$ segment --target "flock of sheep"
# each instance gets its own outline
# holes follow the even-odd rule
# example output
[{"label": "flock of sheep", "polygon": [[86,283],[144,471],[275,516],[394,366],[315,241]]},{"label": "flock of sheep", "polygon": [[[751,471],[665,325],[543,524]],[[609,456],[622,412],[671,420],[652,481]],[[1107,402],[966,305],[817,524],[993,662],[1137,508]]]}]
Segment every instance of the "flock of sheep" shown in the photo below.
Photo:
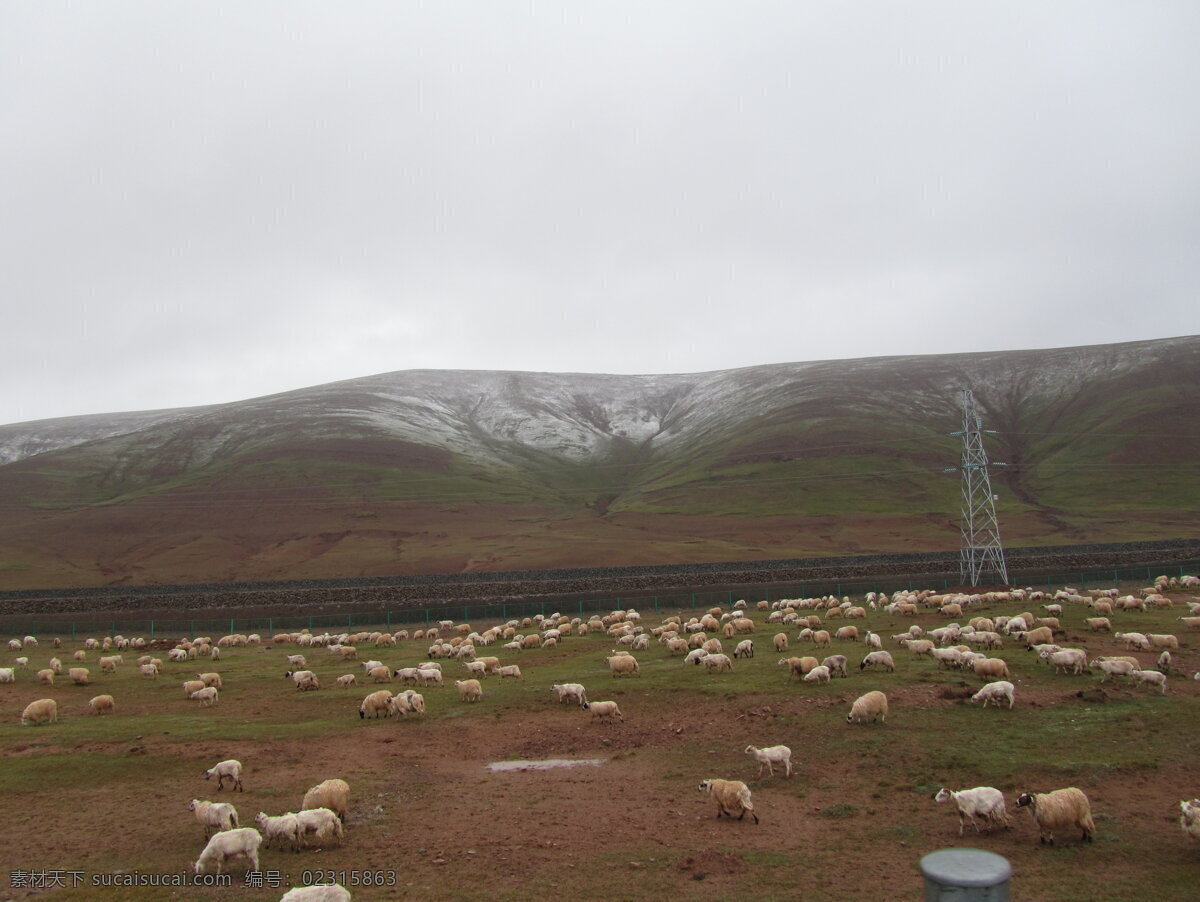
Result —
[{"label": "flock of sheep", "polygon": [[[817,684],[851,676],[848,652],[854,642],[866,649],[855,668],[879,684],[896,666],[882,636],[852,623],[878,615],[905,616],[936,611],[950,622],[929,631],[915,624],[889,638],[892,646],[937,667],[971,674],[986,681],[969,701],[1012,710],[1017,696],[1010,662],[991,653],[1010,642],[1033,653],[1029,666],[1048,665],[1063,674],[1079,676],[1096,670],[1104,682],[1120,679],[1166,693],[1173,658],[1182,645],[1173,633],[1114,632],[1113,624],[1127,610],[1170,609],[1174,603],[1166,592],[1200,586],[1197,577],[1160,578],[1153,586],[1125,595],[1114,589],[1079,591],[1065,587],[1052,595],[1025,588],[967,596],[915,591],[865,595],[861,604],[832,597],[795,599],[711,609],[698,616],[673,615],[646,627],[638,610],[616,611],[587,619],[556,614],[510,621],[482,630],[446,620],[429,629],[316,636],[306,631],[263,637],[246,635],[150,642],[116,636],[85,640],[65,675],[75,685],[89,685],[88,653],[97,653],[101,675],[124,666],[124,655],[142,652],[136,663],[140,676],[155,681],[167,668],[155,654],[165,650],[167,661],[191,666],[200,658],[219,662],[222,648],[275,646],[286,652],[286,676],[299,693],[323,688],[307,658],[319,652],[328,662],[357,665],[332,681],[341,690],[365,683],[402,685],[371,691],[357,706],[360,719],[425,715],[427,699],[417,690],[444,687],[443,665],[462,667],[465,679],[453,681],[459,699],[467,704],[481,701],[488,678],[524,680],[520,666],[484,652],[491,645],[509,655],[553,647],[579,636],[601,633],[616,646],[605,662],[612,678],[639,676],[638,654],[658,648],[714,675],[734,672],[734,661],[753,659],[757,631],[777,629],[770,642],[776,654],[795,646],[832,651],[820,660],[814,655],[787,655],[778,661],[790,678]],[[260,811],[253,827],[241,826],[234,805],[193,798],[190,807],[209,839],[193,866],[195,873],[221,872],[229,860],[242,857],[256,871],[260,846],[297,850],[342,840],[348,807],[349,785],[335,778],[312,788],[298,811],[272,817]],[[1088,842],[1095,830],[1087,797],[1074,786],[1045,793],[1021,793],[1015,806],[1032,810],[1042,842],[1053,842],[1055,831],[1077,828]],[[1091,656],[1083,649],[1056,645],[1065,606],[1088,606],[1087,629],[1110,635],[1130,652],[1158,652],[1153,666],[1133,655]],[[965,790],[940,789],[934,800],[955,802],[961,836],[966,825],[1009,826],[1003,793],[990,786]],[[717,816],[760,819],[745,781],[709,778],[698,787],[717,803]],[[561,683],[550,689],[559,701],[587,710],[595,721],[626,720],[616,701],[590,701],[582,683]],[[851,724],[887,723],[889,703],[885,692],[875,688],[858,696],[844,719]],[[185,697],[204,707],[216,705],[224,682],[213,669],[181,683]],[[393,667],[375,658],[359,662],[362,649],[371,648],[373,655],[417,641],[430,643],[418,665]],[[785,777],[792,776],[791,750],[783,745],[760,748],[752,745],[745,749],[771,777],[780,766]],[[0,683],[14,683],[40,644],[34,636],[9,641],[10,651],[24,653],[0,672]],[[334,902],[351,898],[344,888],[333,885],[292,889],[283,899]],[[53,697],[31,701],[20,715],[22,724],[55,723],[59,710]],[[205,772],[205,777],[241,790],[242,764],[228,759]],[[1181,827],[1200,840],[1200,800],[1181,801]],[[117,709],[114,695],[105,693],[88,702],[93,715],[113,715]],[[56,656],[35,678],[46,686],[64,674],[63,662]],[[1177,618],[1187,630],[1200,630],[1200,601],[1188,601],[1189,614]],[[1028,608],[1011,614],[984,614],[1009,605]]]}]

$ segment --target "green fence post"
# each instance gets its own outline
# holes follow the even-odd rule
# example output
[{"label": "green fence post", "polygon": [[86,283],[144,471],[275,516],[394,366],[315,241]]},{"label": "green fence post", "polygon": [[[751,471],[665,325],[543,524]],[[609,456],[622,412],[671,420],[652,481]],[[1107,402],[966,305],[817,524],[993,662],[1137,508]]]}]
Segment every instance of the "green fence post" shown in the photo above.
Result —
[{"label": "green fence post", "polygon": [[155,621],[151,619],[149,631],[152,639],[154,639],[155,635]]},{"label": "green fence post", "polygon": [[111,636],[116,634],[116,622],[112,621],[110,624],[110,628],[109,635]]}]

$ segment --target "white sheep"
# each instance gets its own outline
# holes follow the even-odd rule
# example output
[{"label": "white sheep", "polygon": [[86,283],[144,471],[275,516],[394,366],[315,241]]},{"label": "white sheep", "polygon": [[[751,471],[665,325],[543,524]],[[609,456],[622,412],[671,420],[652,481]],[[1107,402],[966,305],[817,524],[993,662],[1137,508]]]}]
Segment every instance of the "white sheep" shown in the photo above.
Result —
[{"label": "white sheep", "polygon": [[216,687],[209,686],[193,692],[189,696],[190,699],[198,701],[201,707],[210,707],[218,702],[218,691]]},{"label": "white sheep", "polygon": [[280,902],[351,902],[351,894],[339,884],[316,884],[311,886],[294,888],[290,890],[281,897]]},{"label": "white sheep", "polygon": [[723,815],[732,817],[736,814],[739,820],[744,819],[745,812],[750,812],[756,825],[760,821],[752,805],[750,790],[744,782],[719,779],[708,779],[699,784],[698,790],[715,799],[718,805],[718,819]]},{"label": "white sheep", "polygon": [[214,832],[231,830],[239,827],[238,815],[233,805],[226,803],[219,803],[196,799],[192,799],[188,806],[189,810],[193,812],[197,821],[204,827],[206,840]]},{"label": "white sheep", "polygon": [[329,841],[331,837],[336,837],[340,842],[344,836],[344,830],[341,819],[330,809],[321,807],[313,809],[307,809],[296,813],[301,839],[305,841],[313,840],[317,843],[324,845]]},{"label": "white sheep", "polygon": [[497,668],[496,673],[502,678],[514,678],[523,679],[519,665],[514,664],[510,665],[505,665]]},{"label": "white sheep", "polygon": [[57,719],[57,702],[53,699],[39,699],[28,704],[23,711],[21,717],[21,725],[45,723],[55,723]]},{"label": "white sheep", "polygon": [[1181,814],[1179,823],[1184,832],[1193,839],[1200,840],[1200,799],[1193,799],[1189,801],[1180,801]]},{"label": "white sheep", "polygon": [[735,648],[733,654],[734,658],[749,658],[754,657],[754,649],[753,640],[747,639],[740,641]]},{"label": "white sheep", "polygon": [[294,813],[286,813],[280,816],[273,817],[267,815],[263,812],[259,812],[255,818],[256,826],[263,836],[263,842],[266,849],[275,846],[286,847],[293,851],[298,851],[301,845],[299,821]]},{"label": "white sheep", "polygon": [[206,781],[215,775],[218,779],[218,791],[223,790],[223,783],[226,778],[230,779],[235,790],[243,792],[242,779],[243,764],[235,759],[228,759],[218,763],[212,768],[203,773]]},{"label": "white sheep", "polygon": [[334,812],[344,824],[348,813],[349,786],[346,781],[338,778],[333,778],[324,781],[309,789],[303,797],[302,810],[319,809],[323,808]]},{"label": "white sheep", "polygon": [[1055,830],[1074,826],[1082,830],[1082,839],[1092,843],[1095,826],[1091,815],[1089,802],[1085,794],[1077,788],[1070,787],[1046,793],[1023,793],[1017,800],[1017,806],[1030,808],[1038,824],[1041,844],[1053,844]]},{"label": "white sheep", "polygon": [[406,716],[410,713],[422,715],[426,713],[424,697],[412,690],[405,690],[392,697],[392,705],[395,713]]},{"label": "white sheep", "polygon": [[882,723],[886,723],[888,708],[887,697],[881,692],[876,690],[867,693],[859,697],[853,704],[850,712],[846,718],[847,723],[854,724],[868,723],[878,720]]},{"label": "white sheep", "polygon": [[620,711],[617,702],[613,701],[599,701],[589,703],[585,702],[582,706],[583,708],[591,711],[593,718],[598,719],[610,719],[615,716],[624,722],[623,714]]},{"label": "white sheep", "polygon": [[754,756],[760,764],[758,775],[761,778],[763,767],[767,768],[770,775],[773,776],[773,764],[781,764],[785,766],[785,776],[790,777],[792,773],[791,758],[792,753],[789,747],[782,745],[764,748],[758,748],[751,745],[746,747],[745,753]]},{"label": "white sheep", "polygon": [[[339,688],[347,688],[357,685],[357,679],[355,674],[352,673],[339,676],[336,680],[336,683]],[[396,671],[395,676],[401,676],[401,671]]]},{"label": "white sheep", "polygon": [[1165,694],[1167,679],[1167,675],[1159,671],[1145,670],[1134,670],[1129,673],[1129,678],[1139,686],[1146,684],[1158,686],[1160,690],[1160,694]]},{"label": "white sheep", "polygon": [[999,824],[1006,827],[1010,826],[1010,820],[1006,812],[1005,800],[1002,792],[992,787],[977,787],[969,790],[955,791],[942,787],[933,797],[934,801],[940,803],[953,799],[958,808],[960,827],[959,834],[963,835],[965,822],[969,820],[977,834],[981,831],[975,817],[981,817],[991,825]]},{"label": "white sheep", "polygon": [[1014,685],[1010,682],[1004,680],[987,683],[969,699],[973,703],[982,701],[984,709],[992,702],[999,708],[1002,700],[1007,700],[1009,710],[1013,708],[1015,700],[1014,695]]},{"label": "white sheep", "polygon": [[15,668],[0,668],[0,683],[11,683],[15,682]]},{"label": "white sheep", "polygon": [[1098,658],[1089,662],[1089,668],[1101,670],[1105,675],[1100,682],[1107,682],[1112,676],[1128,676],[1134,671],[1140,669],[1136,665],[1128,661],[1119,659],[1108,659]]},{"label": "white sheep", "polygon": [[1054,665],[1056,672],[1065,672],[1069,669],[1074,674],[1079,675],[1084,673],[1087,668],[1087,658],[1084,649],[1067,648],[1052,652],[1041,652],[1039,657]]},{"label": "white sheep", "polygon": [[704,664],[708,673],[732,672],[733,670],[731,659],[727,655],[720,653],[706,655],[699,661]]},{"label": "white sheep", "polygon": [[843,677],[848,677],[847,667],[848,663],[846,656],[838,654],[829,656],[822,660],[821,665],[827,667],[832,675]]},{"label": "white sheep", "polygon": [[831,672],[829,667],[824,665],[818,665],[803,676],[803,681],[807,682],[824,683],[829,683],[831,678]]},{"label": "white sheep", "polygon": [[877,650],[867,654],[860,663],[860,671],[869,668],[881,667],[890,672],[895,672],[895,665],[891,654],[885,650]]},{"label": "white sheep", "polygon": [[459,681],[455,681],[455,686],[459,693],[460,700],[473,703],[482,698],[483,694],[482,686],[478,680],[474,679]]},{"label": "white sheep", "polygon": [[620,675],[640,674],[638,661],[631,655],[627,654],[618,654],[606,658],[605,660],[609,667],[614,678]]},{"label": "white sheep", "polygon": [[115,701],[112,695],[104,694],[92,698],[89,702],[89,708],[93,714],[98,715],[115,713]]},{"label": "white sheep", "polygon": [[259,860],[258,851],[262,841],[262,836],[256,829],[247,827],[218,832],[211,837],[198,859],[193,866],[194,873],[203,875],[215,862],[217,875],[221,874],[224,864],[233,858],[244,857],[247,861],[247,871],[259,871]]},{"label": "white sheep", "polygon": [[555,684],[551,687],[553,692],[557,695],[559,703],[567,701],[577,704],[581,707],[586,707],[587,700],[586,691],[582,684],[574,683],[566,684]]}]

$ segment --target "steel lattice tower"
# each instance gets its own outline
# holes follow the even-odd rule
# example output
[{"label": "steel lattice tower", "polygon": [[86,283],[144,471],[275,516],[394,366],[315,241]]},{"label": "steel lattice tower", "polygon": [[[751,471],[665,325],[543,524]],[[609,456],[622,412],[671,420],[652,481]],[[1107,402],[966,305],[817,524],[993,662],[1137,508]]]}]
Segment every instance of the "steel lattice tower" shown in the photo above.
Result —
[{"label": "steel lattice tower", "polygon": [[[962,437],[961,476],[961,539],[960,576],[964,584],[978,585],[982,573],[995,572],[1003,585],[1009,582],[988,470],[989,463],[983,441],[982,418],[976,410],[972,392],[968,388],[961,391],[961,402],[963,410],[963,427],[961,432],[951,433]],[[994,466],[1005,466],[999,462]]]}]

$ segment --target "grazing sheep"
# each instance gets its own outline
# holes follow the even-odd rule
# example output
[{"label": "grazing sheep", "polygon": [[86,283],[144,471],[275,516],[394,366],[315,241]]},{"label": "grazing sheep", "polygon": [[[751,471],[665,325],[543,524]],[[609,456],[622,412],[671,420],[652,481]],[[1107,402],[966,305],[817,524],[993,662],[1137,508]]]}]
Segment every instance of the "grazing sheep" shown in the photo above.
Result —
[{"label": "grazing sheep", "polygon": [[89,702],[89,707],[92,713],[96,715],[115,713],[115,701],[112,695],[104,694],[92,698]]},{"label": "grazing sheep", "polygon": [[743,657],[748,658],[754,657],[754,649],[753,640],[746,639],[739,642],[735,648],[733,654],[735,658]]},{"label": "grazing sheep", "polygon": [[1193,839],[1200,840],[1200,799],[1195,799],[1188,801],[1180,801],[1181,814],[1179,823],[1184,832]]},{"label": "grazing sheep", "polygon": [[371,668],[367,673],[374,683],[392,682],[393,677],[391,668],[381,664],[381,665]]},{"label": "grazing sheep", "polygon": [[1151,646],[1150,641],[1143,633],[1115,633],[1113,638],[1119,641],[1124,642],[1127,649],[1132,650],[1149,650]]},{"label": "grazing sheep", "polygon": [[732,660],[726,655],[717,653],[719,654],[710,654],[699,660],[704,664],[707,673],[733,672]]},{"label": "grazing sheep", "polygon": [[997,681],[988,683],[972,696],[969,701],[973,703],[982,701],[985,709],[990,702],[999,707],[1001,701],[1007,699],[1009,710],[1013,708],[1015,700],[1014,695],[1014,685],[1008,681]]},{"label": "grazing sheep", "polygon": [[1111,631],[1112,627],[1110,619],[1106,617],[1096,617],[1085,619],[1090,631],[1099,632],[1106,632]]},{"label": "grazing sheep", "polygon": [[1039,644],[1053,643],[1054,639],[1053,630],[1048,627],[1042,626],[1025,632],[1022,638],[1027,647]]},{"label": "grazing sheep", "polygon": [[1056,672],[1065,672],[1069,669],[1075,675],[1082,675],[1087,670],[1087,659],[1084,649],[1067,648],[1069,649],[1060,649],[1054,652],[1044,651],[1040,653],[1039,657],[1054,665]]},{"label": "grazing sheep", "polygon": [[1147,634],[1146,638],[1150,641],[1152,647],[1158,649],[1162,649],[1179,650],[1179,642],[1177,637],[1171,634]]},{"label": "grazing sheep", "polygon": [[1139,686],[1147,684],[1159,686],[1160,690],[1160,694],[1165,694],[1167,679],[1167,675],[1159,671],[1143,670],[1134,670],[1129,673],[1129,678]]},{"label": "grazing sheep", "polygon": [[[340,676],[336,679],[336,683],[339,688],[348,688],[357,685],[357,679],[355,674],[351,673]],[[396,671],[395,676],[401,676],[401,671]]]},{"label": "grazing sheep", "polygon": [[307,887],[297,887],[290,890],[281,897],[280,902],[351,902],[351,894],[339,884],[317,884]]},{"label": "grazing sheep", "polygon": [[404,690],[392,698],[393,711],[403,716],[411,713],[422,715],[426,713],[424,697],[412,690]]},{"label": "grazing sheep", "polygon": [[201,707],[210,707],[218,702],[218,690],[214,687],[209,686],[193,692],[188,698],[198,701]]},{"label": "grazing sheep", "polygon": [[215,832],[231,830],[239,827],[238,815],[233,805],[226,803],[218,803],[196,799],[192,799],[188,806],[189,810],[193,812],[197,821],[204,827],[206,840]]},{"label": "grazing sheep", "polygon": [[889,672],[895,672],[895,666],[894,661],[890,653],[885,650],[877,650],[867,654],[860,663],[860,671],[869,668],[881,667]]},{"label": "grazing sheep", "polygon": [[1184,625],[1187,629],[1200,629],[1200,616],[1189,616],[1187,617],[1182,617],[1178,618]]},{"label": "grazing sheep", "polygon": [[57,702],[53,699],[39,699],[28,704],[22,712],[21,725],[31,724],[52,723],[57,722]]},{"label": "grazing sheep", "polygon": [[789,747],[782,745],[764,748],[758,748],[751,745],[746,747],[745,753],[754,756],[760,764],[758,775],[761,778],[763,767],[767,768],[770,775],[773,776],[773,764],[783,764],[785,768],[785,776],[790,777],[792,773],[791,758],[792,753]]},{"label": "grazing sheep", "polygon": [[360,719],[365,719],[369,716],[375,719],[381,716],[387,717],[393,712],[392,697],[388,690],[378,690],[365,697],[361,703],[359,711]]},{"label": "grazing sheep", "polygon": [[1071,787],[1045,793],[1026,793],[1018,796],[1017,807],[1030,807],[1039,827],[1040,843],[1054,844],[1054,831],[1074,826],[1082,830],[1082,839],[1092,843],[1095,826],[1091,815],[1089,802],[1085,794],[1077,788]]},{"label": "grazing sheep", "polygon": [[497,668],[496,673],[502,678],[513,678],[524,679],[521,671],[519,665],[513,664],[511,665],[505,665]]},{"label": "grazing sheep", "polygon": [[43,669],[38,671],[36,675],[39,681],[40,682],[47,685],[53,685],[55,673],[52,669]]},{"label": "grazing sheep", "polygon": [[263,812],[259,812],[255,818],[256,827],[262,833],[264,847],[269,848],[276,846],[285,847],[292,851],[298,851],[301,845],[299,821],[294,813],[288,813],[275,817],[268,816]]},{"label": "grazing sheep", "polygon": [[231,779],[234,790],[243,791],[242,781],[241,777],[243,768],[242,763],[235,759],[228,759],[220,762],[212,768],[204,772],[206,781],[215,775],[218,779],[218,791],[223,790],[223,783],[226,778]]},{"label": "grazing sheep", "polygon": [[335,813],[340,820],[344,823],[348,814],[349,785],[345,780],[335,778],[324,781],[309,789],[303,797],[302,810],[325,808]]},{"label": "grazing sheep", "polygon": [[158,667],[151,663],[139,664],[139,673],[143,676],[156,680],[159,673]]},{"label": "grazing sheep", "polygon": [[782,652],[788,649],[788,639],[786,633],[780,633],[774,635],[773,640],[774,650],[777,652]]},{"label": "grazing sheep", "polygon": [[88,685],[90,682],[90,671],[86,668],[70,668],[68,672],[69,677],[75,685]]},{"label": "grazing sheep", "polygon": [[587,703],[586,690],[581,684],[573,683],[566,684],[553,684],[552,691],[556,693],[559,703],[569,701],[579,705],[580,707],[587,708]]},{"label": "grazing sheep", "polygon": [[461,681],[455,681],[455,686],[459,693],[461,700],[469,702],[477,702],[483,695],[482,687],[479,681],[475,679],[469,679]]},{"label": "grazing sheep", "polygon": [[215,863],[217,875],[222,874],[222,869],[226,862],[233,858],[244,857],[247,861],[247,871],[259,871],[258,849],[262,842],[262,836],[256,829],[247,827],[218,832],[212,836],[193,867],[194,874],[202,874]]},{"label": "grazing sheep", "polygon": [[322,807],[313,809],[306,809],[296,813],[301,839],[306,842],[310,839],[321,845],[326,844],[332,837],[336,837],[340,842],[344,837],[344,830],[341,819],[334,812],[326,808]]},{"label": "grazing sheep", "polygon": [[828,668],[832,676],[848,677],[847,666],[848,668],[848,661],[845,655],[830,655],[823,659],[820,666],[824,666]]},{"label": "grazing sheep", "polygon": [[819,665],[811,670],[803,677],[803,681],[808,682],[825,683],[829,683],[831,678],[831,673],[830,668],[824,665]]},{"label": "grazing sheep", "polygon": [[846,718],[847,723],[854,724],[863,724],[878,720],[882,723],[886,723],[888,708],[887,698],[884,693],[876,690],[867,693],[859,697],[853,704],[850,712]]},{"label": "grazing sheep", "polygon": [[1114,676],[1127,676],[1139,669],[1139,665],[1131,663],[1127,660],[1098,658],[1089,662],[1089,668],[1099,669],[1105,674],[1100,682],[1106,682]]},{"label": "grazing sheep", "polygon": [[620,711],[617,702],[613,701],[598,701],[589,703],[585,702],[582,706],[583,708],[591,711],[593,718],[598,719],[603,718],[610,719],[614,716],[620,718],[621,722],[624,722],[623,714]]},{"label": "grazing sheep", "polygon": [[723,815],[731,817],[737,814],[739,820],[743,819],[746,812],[750,812],[756,825],[760,821],[752,805],[750,790],[744,782],[718,779],[708,779],[699,784],[698,790],[711,796],[718,803],[718,819]]},{"label": "grazing sheep", "polygon": [[942,787],[932,798],[938,803],[954,800],[958,809],[960,826],[959,835],[963,836],[965,823],[969,821],[977,833],[981,832],[976,817],[981,817],[992,826],[999,824],[1006,827],[1011,825],[1006,809],[1003,793],[992,787],[977,787],[969,790],[955,791]]},{"label": "grazing sheep", "polygon": [[605,659],[614,678],[620,675],[640,674],[638,661],[631,655],[623,654],[609,657]]},{"label": "grazing sheep", "polygon": [[1003,678],[1008,678],[1010,674],[1007,662],[999,658],[978,658],[971,661],[971,669],[976,675],[986,679]]},{"label": "grazing sheep", "polygon": [[782,659],[778,662],[778,666],[787,666],[789,669],[789,677],[794,676],[801,678],[815,667],[819,666],[819,663],[815,657],[807,656],[803,657],[794,657]]},{"label": "grazing sheep", "polygon": [[826,630],[818,630],[813,632],[811,638],[815,647],[829,647],[831,643],[831,634]]},{"label": "grazing sheep", "polygon": [[0,683],[11,683],[15,682],[15,668],[0,668]]},{"label": "grazing sheep", "polygon": [[848,625],[840,628],[835,632],[834,637],[839,640],[859,641],[859,631],[856,625]]}]

